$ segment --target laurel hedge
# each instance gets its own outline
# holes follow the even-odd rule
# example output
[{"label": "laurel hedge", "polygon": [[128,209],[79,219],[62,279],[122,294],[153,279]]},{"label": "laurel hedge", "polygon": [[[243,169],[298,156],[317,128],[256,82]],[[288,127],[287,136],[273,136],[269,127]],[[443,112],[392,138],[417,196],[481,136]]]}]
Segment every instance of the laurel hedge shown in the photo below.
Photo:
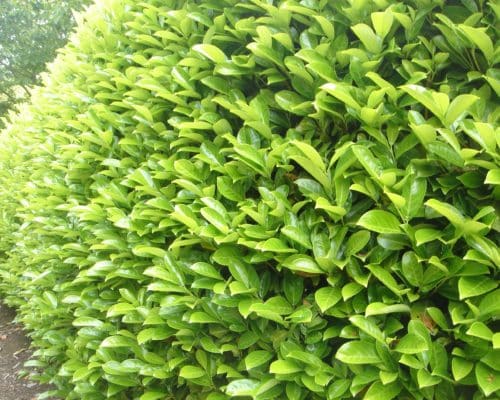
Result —
[{"label": "laurel hedge", "polygon": [[90,8],[80,19],[78,30],[50,68],[30,103],[13,115],[0,137],[0,290],[6,302],[16,306],[37,350],[28,365],[36,368],[35,379],[55,385],[44,397],[91,400],[230,399],[409,399],[476,400],[500,396],[499,270],[500,208],[499,5],[485,1],[394,0],[105,0]]}]

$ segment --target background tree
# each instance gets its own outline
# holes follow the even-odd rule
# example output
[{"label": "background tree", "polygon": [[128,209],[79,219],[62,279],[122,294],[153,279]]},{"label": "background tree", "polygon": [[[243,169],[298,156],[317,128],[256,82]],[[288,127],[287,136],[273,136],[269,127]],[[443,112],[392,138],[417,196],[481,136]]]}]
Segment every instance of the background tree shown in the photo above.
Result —
[{"label": "background tree", "polygon": [[[24,100],[29,94],[29,87],[38,83],[40,74],[45,68],[46,63],[51,61],[55,56],[56,50],[64,45],[71,30],[75,23],[72,10],[78,10],[91,1],[88,0],[1,0],[0,5],[0,117],[4,116],[7,110],[17,103]],[[0,118],[0,128],[2,123]]]}]

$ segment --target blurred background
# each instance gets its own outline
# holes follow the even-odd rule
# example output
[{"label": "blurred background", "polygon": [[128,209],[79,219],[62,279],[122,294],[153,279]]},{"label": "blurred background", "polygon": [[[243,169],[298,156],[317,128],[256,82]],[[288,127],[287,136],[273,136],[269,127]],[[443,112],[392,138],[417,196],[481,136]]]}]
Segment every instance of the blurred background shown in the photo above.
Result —
[{"label": "blurred background", "polygon": [[4,126],[3,117],[17,104],[26,100],[29,96],[31,87],[39,83],[40,73],[44,71],[46,64],[54,59],[59,48],[64,46],[75,24],[74,11],[81,11],[92,1],[88,0],[0,0],[0,129]]}]

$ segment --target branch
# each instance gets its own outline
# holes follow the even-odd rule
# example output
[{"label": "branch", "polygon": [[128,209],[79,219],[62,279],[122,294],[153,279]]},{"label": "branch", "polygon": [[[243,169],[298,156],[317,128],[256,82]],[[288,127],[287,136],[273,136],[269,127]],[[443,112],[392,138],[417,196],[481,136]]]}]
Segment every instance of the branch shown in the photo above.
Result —
[{"label": "branch", "polygon": [[24,85],[19,85],[24,91],[28,97],[29,95],[30,97],[31,93],[30,88],[28,86]]},{"label": "branch", "polygon": [[0,93],[1,93],[8,97],[9,101],[14,103],[15,101],[16,103],[16,98],[10,94],[7,90],[0,88]]}]

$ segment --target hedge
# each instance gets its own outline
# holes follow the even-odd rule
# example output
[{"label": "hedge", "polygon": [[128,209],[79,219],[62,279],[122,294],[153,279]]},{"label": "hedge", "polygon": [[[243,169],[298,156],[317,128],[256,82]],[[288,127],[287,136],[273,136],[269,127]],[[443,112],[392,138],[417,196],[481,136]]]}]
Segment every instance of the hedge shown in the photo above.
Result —
[{"label": "hedge", "polygon": [[16,306],[37,350],[28,365],[36,367],[38,380],[56,385],[48,394],[69,400],[264,399],[451,399],[476,400],[500,396],[499,348],[500,174],[498,5],[493,2],[424,0],[301,0],[105,0],[90,8],[81,19],[76,33],[47,72],[43,83],[0,135],[0,290],[7,303]]}]

